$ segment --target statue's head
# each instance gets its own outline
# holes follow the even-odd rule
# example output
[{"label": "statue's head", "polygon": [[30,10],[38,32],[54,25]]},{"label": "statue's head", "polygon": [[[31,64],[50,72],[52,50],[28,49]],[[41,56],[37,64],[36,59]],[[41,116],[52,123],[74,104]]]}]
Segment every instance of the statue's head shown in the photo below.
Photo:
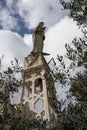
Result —
[{"label": "statue's head", "polygon": [[44,22],[39,22],[38,26],[41,27],[45,26],[44,25]]}]

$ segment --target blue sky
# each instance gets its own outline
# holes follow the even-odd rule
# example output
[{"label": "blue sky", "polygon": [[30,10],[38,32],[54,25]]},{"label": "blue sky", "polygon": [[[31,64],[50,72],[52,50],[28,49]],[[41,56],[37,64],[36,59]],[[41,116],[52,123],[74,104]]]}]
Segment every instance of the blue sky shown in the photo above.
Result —
[{"label": "blue sky", "polygon": [[[0,3],[1,13],[3,13],[3,11],[7,11],[9,15],[8,17],[3,19],[4,18],[0,18],[0,29],[5,29],[6,28],[7,30],[11,30],[12,32],[16,32],[22,36],[26,33],[32,33],[33,29],[32,28],[30,29],[25,26],[25,22],[23,20],[22,16],[16,11],[17,9],[16,10],[17,6],[18,0],[16,0],[11,3],[10,2],[5,0],[1,0]],[[11,27],[9,22],[11,21],[14,21],[10,24],[13,24]],[[7,22],[8,24],[7,25],[3,24],[3,22]],[[12,23],[14,22],[17,24]],[[9,27],[6,27],[7,26],[9,25]],[[4,15],[6,15],[5,13]],[[10,17],[10,21],[9,20]],[[8,4],[9,3],[11,4]]]},{"label": "blue sky", "polygon": [[11,31],[19,33],[22,36],[24,36],[25,33],[32,33],[34,27],[38,22],[43,21],[46,23],[47,27],[48,28],[54,25],[55,24],[59,21],[66,15],[68,11],[61,11],[62,7],[59,2],[58,0],[54,0],[54,3],[53,0],[47,0],[45,3],[44,0],[14,0],[16,1],[12,0],[1,0],[0,3],[0,29],[4,29],[11,30]]}]

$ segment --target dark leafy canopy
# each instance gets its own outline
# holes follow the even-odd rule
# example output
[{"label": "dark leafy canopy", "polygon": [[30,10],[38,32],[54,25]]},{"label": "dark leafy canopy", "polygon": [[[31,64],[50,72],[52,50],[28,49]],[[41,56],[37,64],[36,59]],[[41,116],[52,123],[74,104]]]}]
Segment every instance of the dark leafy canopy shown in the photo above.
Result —
[{"label": "dark leafy canopy", "polygon": [[70,92],[72,96],[76,97],[76,99],[77,101],[83,103],[81,102],[86,103],[87,101],[87,72],[86,72],[83,74],[78,73],[75,77],[71,79],[71,85]]},{"label": "dark leafy canopy", "polygon": [[87,0],[70,0],[70,2],[66,2],[66,0],[60,0],[60,1],[62,4],[64,8],[65,9],[69,9],[70,11],[70,17],[71,17],[76,21],[78,22],[78,25],[84,25],[82,26],[87,27]]},{"label": "dark leafy canopy", "polygon": [[[65,46],[66,50],[66,54],[65,57],[67,61],[67,62],[64,62],[64,57],[58,55],[57,57],[59,65],[58,66],[54,66],[56,67],[56,71],[55,76],[56,80],[60,81],[63,87],[64,86],[70,85],[70,88],[67,96],[71,102],[69,102],[67,107],[65,107],[65,109],[59,113],[60,117],[59,115],[57,122],[58,123],[61,125],[56,125],[57,129],[60,130],[79,130],[86,130],[87,128],[87,38],[85,35],[84,38],[78,38],[80,39],[75,38],[71,43],[72,44],[66,44]],[[67,67],[68,60],[70,64],[68,67]]]},{"label": "dark leafy canopy", "polygon": [[11,63],[11,67],[8,67],[7,70],[3,70],[3,66],[1,63],[0,67],[1,65],[0,70],[0,87],[4,87],[3,86],[8,88],[10,92],[14,92],[17,91],[19,86],[21,82],[17,77],[18,77],[17,74],[22,71],[21,70],[20,64],[16,58],[15,59],[14,63],[12,60]]},{"label": "dark leafy canopy", "polygon": [[60,130],[61,130],[62,127],[62,130],[86,130],[87,128],[87,124],[86,126],[87,122],[86,124],[87,120],[87,116],[86,111],[84,108],[84,106],[81,106],[83,105],[77,103],[77,104],[74,105],[74,104],[70,102],[67,107],[67,108],[62,111],[61,118],[61,126]]},{"label": "dark leafy canopy", "polygon": [[[83,98],[84,101],[86,97],[87,79],[87,70],[86,72],[87,66],[87,46],[86,41],[85,39],[81,39],[81,37],[78,41],[76,37],[71,43],[72,44],[67,44],[65,45],[66,49],[66,54],[65,56],[67,61],[69,61],[69,66],[67,67],[66,63],[68,62],[64,62],[64,58],[63,56],[59,56],[59,54],[57,57],[59,65],[56,68],[55,78],[60,81],[60,83],[67,86],[67,82],[71,87],[70,90],[70,94],[72,91],[72,96],[78,97],[76,98],[78,99],[80,95],[81,97],[85,96],[84,100]],[[72,74],[72,72],[74,74],[74,78]]]},{"label": "dark leafy canopy", "polygon": [[[81,38],[77,39],[78,38],[74,38],[74,40],[70,43],[72,44],[65,44],[66,52],[65,57],[57,55],[58,65],[56,66],[55,67],[56,70],[54,75],[56,80],[61,81],[59,82],[63,85],[66,85],[67,86],[71,80],[70,72],[73,70],[73,71],[77,68],[81,67],[83,68],[87,68],[87,48],[86,39],[84,38],[85,39]],[[68,63],[69,61],[69,65],[68,68],[66,63]],[[67,62],[64,61],[65,58],[67,61]],[[81,72],[81,69],[80,70]]]},{"label": "dark leafy canopy", "polygon": [[5,127],[9,126],[9,122],[10,124],[13,117],[12,112],[14,109],[15,108],[11,105],[10,100],[10,93],[12,93],[13,95],[13,93],[18,91],[18,87],[20,86],[21,80],[18,78],[17,78],[20,72],[21,72],[21,68],[19,63],[17,59],[15,59],[14,63],[12,60],[11,62],[11,66],[9,67],[5,70],[5,69],[2,64],[2,57],[0,60],[0,129],[6,130],[8,129],[4,127],[7,126]]},{"label": "dark leafy canopy", "polygon": [[[57,57],[59,65],[58,66],[54,66],[56,67],[56,71],[55,76],[56,80],[60,81],[63,87],[64,86],[70,85],[70,88],[67,97],[68,97],[70,101],[66,107],[61,111],[61,108],[59,115],[57,119],[56,124],[55,130],[87,130],[87,31],[84,31],[84,36],[83,38],[79,38],[79,41],[76,37],[71,43],[72,44],[66,44],[65,46],[66,50],[66,54],[67,62],[64,62],[64,57],[58,55]],[[87,0],[67,0],[68,1],[66,4],[66,0],[61,0],[60,0],[64,8],[65,9],[69,9],[70,11],[70,17],[77,21],[78,25],[82,26],[83,27],[87,27]],[[70,64],[67,69],[67,67],[66,63],[68,63],[68,60]],[[78,69],[78,73],[77,71]],[[72,73],[73,71],[73,75]]]},{"label": "dark leafy canopy", "polygon": [[76,38],[72,41],[71,46],[68,44],[65,45],[67,51],[66,56],[69,60],[71,60],[70,68],[82,66],[82,65],[85,66],[85,64],[87,61],[87,45],[85,39],[79,38],[79,40],[77,40]]}]

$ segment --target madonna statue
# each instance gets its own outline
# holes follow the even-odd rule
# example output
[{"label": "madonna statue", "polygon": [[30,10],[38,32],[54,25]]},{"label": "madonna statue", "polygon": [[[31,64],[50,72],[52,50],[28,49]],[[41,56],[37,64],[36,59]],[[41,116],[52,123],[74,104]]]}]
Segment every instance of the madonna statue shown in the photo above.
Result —
[{"label": "madonna statue", "polygon": [[44,43],[43,42],[45,39],[44,31],[46,27],[44,27],[44,23],[42,22],[41,21],[35,29],[33,35],[33,39],[32,37],[33,41],[33,47],[32,52],[34,53],[39,52],[43,52],[43,47]]}]

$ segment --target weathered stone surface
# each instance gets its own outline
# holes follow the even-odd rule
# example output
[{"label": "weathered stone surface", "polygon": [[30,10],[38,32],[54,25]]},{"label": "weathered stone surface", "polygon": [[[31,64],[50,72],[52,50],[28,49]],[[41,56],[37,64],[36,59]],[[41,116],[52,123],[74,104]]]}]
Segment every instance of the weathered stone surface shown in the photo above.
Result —
[{"label": "weathered stone surface", "polygon": [[32,52],[36,53],[37,52],[42,52],[43,50],[44,43],[43,42],[45,39],[44,31],[45,29],[43,21],[42,23],[41,21],[35,29],[33,35],[33,48]]}]

